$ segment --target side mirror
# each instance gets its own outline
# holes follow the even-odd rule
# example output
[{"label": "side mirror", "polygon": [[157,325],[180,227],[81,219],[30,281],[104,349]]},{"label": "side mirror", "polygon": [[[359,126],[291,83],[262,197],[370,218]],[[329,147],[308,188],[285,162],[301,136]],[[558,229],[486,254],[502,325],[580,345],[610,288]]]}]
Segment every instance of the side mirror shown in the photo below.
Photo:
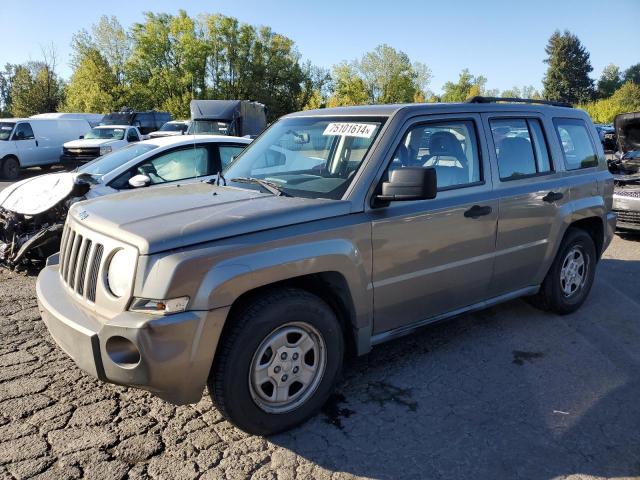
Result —
[{"label": "side mirror", "polygon": [[389,177],[389,181],[382,183],[382,194],[375,197],[379,202],[404,201],[431,199],[435,198],[437,193],[437,177],[436,170],[431,167],[408,167],[396,169],[391,171]]},{"label": "side mirror", "polygon": [[131,187],[136,188],[144,187],[148,186],[151,182],[151,180],[149,176],[141,174],[138,174],[129,179],[128,183]]},{"label": "side mirror", "polygon": [[80,139],[84,139],[84,135],[80,135],[79,138]]}]

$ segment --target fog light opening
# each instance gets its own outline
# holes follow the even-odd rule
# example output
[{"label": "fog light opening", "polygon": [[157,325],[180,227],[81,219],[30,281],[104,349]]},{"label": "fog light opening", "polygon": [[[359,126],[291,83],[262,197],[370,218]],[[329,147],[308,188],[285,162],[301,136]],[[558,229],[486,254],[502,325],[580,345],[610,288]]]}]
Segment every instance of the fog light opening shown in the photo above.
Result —
[{"label": "fog light opening", "polygon": [[118,336],[113,336],[108,339],[106,343],[106,350],[109,357],[114,363],[123,368],[134,368],[140,363],[140,353],[134,343],[124,337]]}]

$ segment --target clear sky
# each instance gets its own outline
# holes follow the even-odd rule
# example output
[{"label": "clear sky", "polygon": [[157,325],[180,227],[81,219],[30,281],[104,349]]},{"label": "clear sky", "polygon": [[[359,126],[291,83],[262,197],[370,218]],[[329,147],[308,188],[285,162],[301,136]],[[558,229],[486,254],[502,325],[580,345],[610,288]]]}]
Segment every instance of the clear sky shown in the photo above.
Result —
[{"label": "clear sky", "polygon": [[144,11],[175,13],[181,7],[191,14],[220,12],[251,24],[264,24],[293,39],[303,57],[318,65],[328,67],[343,60],[353,60],[383,42],[407,53],[411,59],[426,63],[434,74],[430,89],[438,93],[444,82],[456,79],[463,68],[469,68],[474,75],[482,74],[488,78],[487,87],[501,89],[531,84],[539,89],[546,66],[543,62],[545,42],[555,29],[568,29],[577,35],[590,52],[595,79],[607,64],[614,63],[623,69],[640,61],[640,41],[637,36],[640,16],[640,0],[603,0],[465,1],[431,1],[324,0],[315,2],[300,0],[152,1],[20,0],[0,10],[0,30],[4,45],[0,50],[0,65],[38,59],[43,45],[55,44],[60,58],[59,73],[66,78],[70,75],[69,60],[71,38],[74,32],[91,26],[103,14],[116,16],[125,27],[142,20]]}]

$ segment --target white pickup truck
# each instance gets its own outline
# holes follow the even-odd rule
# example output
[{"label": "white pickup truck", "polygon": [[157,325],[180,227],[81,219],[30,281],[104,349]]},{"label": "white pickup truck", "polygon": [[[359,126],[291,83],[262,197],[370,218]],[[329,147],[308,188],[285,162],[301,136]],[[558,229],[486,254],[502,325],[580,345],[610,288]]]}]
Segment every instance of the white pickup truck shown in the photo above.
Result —
[{"label": "white pickup truck", "polygon": [[136,126],[123,125],[104,125],[93,128],[78,140],[69,141],[63,145],[63,152],[60,158],[61,163],[75,166],[85,163],[98,157],[119,149],[131,143],[145,139]]}]

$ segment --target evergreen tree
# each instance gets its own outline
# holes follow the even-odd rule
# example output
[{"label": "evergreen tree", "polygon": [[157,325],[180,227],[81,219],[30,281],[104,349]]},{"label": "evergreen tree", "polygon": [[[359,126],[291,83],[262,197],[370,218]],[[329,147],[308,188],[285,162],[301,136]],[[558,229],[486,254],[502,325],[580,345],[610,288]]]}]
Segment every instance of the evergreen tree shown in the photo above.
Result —
[{"label": "evergreen tree", "polygon": [[640,63],[628,67],[630,68],[625,70],[624,75],[624,83],[629,82],[640,85]]},{"label": "evergreen tree", "polygon": [[544,97],[549,100],[566,102],[574,104],[591,100],[594,96],[593,81],[588,74],[593,70],[589,58],[589,53],[577,37],[566,29],[563,34],[556,30],[551,36],[545,49],[548,57],[543,61],[549,65],[543,81],[544,91]]}]

